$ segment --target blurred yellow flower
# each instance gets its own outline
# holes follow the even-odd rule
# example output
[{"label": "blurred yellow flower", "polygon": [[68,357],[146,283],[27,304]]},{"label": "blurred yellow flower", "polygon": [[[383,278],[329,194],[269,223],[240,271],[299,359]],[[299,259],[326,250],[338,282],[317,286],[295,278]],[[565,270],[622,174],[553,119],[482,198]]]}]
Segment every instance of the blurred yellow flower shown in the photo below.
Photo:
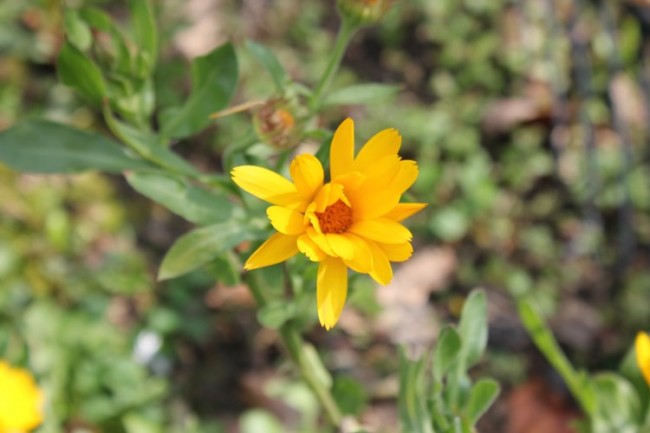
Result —
[{"label": "blurred yellow flower", "polygon": [[637,362],[640,369],[647,383],[650,385],[650,337],[647,333],[643,332],[639,332],[636,337],[635,342],[635,349]]},{"label": "blurred yellow flower", "polygon": [[425,207],[424,203],[400,203],[401,195],[416,181],[418,170],[416,161],[402,160],[397,153],[401,144],[401,137],[396,129],[386,129],[376,134],[354,155],[354,125],[352,119],[345,119],[337,129],[332,140],[330,152],[330,181],[324,184],[324,170],[318,159],[310,154],[299,155],[290,163],[290,174],[293,182],[270,170],[255,166],[238,166],[231,171],[233,181],[245,191],[272,204],[267,210],[267,214],[276,232],[249,257],[244,267],[249,270],[271,265],[287,260],[300,251],[319,265],[317,280],[317,310],[321,325],[329,330],[337,323],[346,299],[348,282],[347,268],[368,274],[380,284],[388,284],[392,278],[391,262],[405,261],[412,255],[411,234],[400,222]]},{"label": "blurred yellow flower", "polygon": [[19,368],[13,368],[7,363],[0,361],[0,433],[25,433],[37,427],[42,421],[41,405],[42,403],[42,395],[29,372]]}]

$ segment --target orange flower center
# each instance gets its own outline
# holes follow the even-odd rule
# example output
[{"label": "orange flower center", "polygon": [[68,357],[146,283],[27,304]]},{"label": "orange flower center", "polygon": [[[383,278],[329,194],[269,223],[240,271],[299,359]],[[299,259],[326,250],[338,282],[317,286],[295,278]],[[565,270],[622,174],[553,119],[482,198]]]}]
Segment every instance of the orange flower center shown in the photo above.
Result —
[{"label": "orange flower center", "polygon": [[326,208],[323,213],[314,212],[318,219],[321,230],[324,233],[342,233],[350,227],[352,223],[352,209],[339,199],[338,201]]}]

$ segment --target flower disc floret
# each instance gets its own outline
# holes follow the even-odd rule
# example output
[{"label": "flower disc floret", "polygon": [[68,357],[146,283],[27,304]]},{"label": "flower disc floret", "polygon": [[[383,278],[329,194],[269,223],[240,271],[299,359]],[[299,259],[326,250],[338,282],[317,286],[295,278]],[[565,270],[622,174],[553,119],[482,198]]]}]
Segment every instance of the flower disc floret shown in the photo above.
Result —
[{"label": "flower disc floret", "polygon": [[308,154],[298,155],[290,165],[291,181],[267,169],[253,166],[239,166],[232,170],[233,181],[246,191],[272,204],[266,211],[272,225],[277,231],[250,256],[243,267],[248,270],[280,263],[299,252],[303,253],[312,261],[319,263],[317,282],[317,307],[320,323],[328,330],[338,322],[347,294],[347,269],[368,274],[380,284],[388,284],[392,278],[391,262],[405,261],[412,255],[411,234],[400,222],[424,208],[424,203],[400,203],[401,196],[416,180],[418,173],[415,161],[403,160],[397,154],[401,144],[401,137],[395,129],[386,129],[373,136],[360,150],[356,157],[354,150],[354,125],[352,119],[346,119],[336,130],[330,147],[330,181],[326,182],[323,168],[318,159]]}]

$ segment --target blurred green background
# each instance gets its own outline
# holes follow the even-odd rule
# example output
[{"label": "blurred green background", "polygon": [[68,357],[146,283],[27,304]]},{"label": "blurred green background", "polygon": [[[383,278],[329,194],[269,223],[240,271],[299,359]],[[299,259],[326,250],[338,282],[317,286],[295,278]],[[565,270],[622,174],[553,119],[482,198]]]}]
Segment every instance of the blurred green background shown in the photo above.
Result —
[{"label": "blurred green background", "polygon": [[[353,40],[333,89],[356,83],[377,82],[402,86],[398,94],[377,105],[352,104],[324,111],[321,126],[333,129],[346,115],[356,118],[358,138],[388,127],[398,128],[404,138],[402,155],[418,161],[421,175],[412,190],[413,198],[431,205],[411,222],[416,252],[411,268],[405,265],[391,291],[376,291],[368,279],[357,279],[339,327],[329,334],[317,328],[309,335],[338,379],[334,388],[345,407],[379,432],[396,431],[397,344],[428,345],[439,324],[456,318],[465,295],[478,285],[487,289],[490,309],[490,354],[478,369],[498,377],[506,389],[481,427],[483,432],[519,432],[515,413],[532,385],[544,380],[544,393],[559,396],[561,409],[549,409],[548,416],[563,416],[575,409],[559,380],[532,347],[517,318],[511,297],[530,293],[543,308],[564,348],[577,365],[595,370],[615,367],[638,329],[650,328],[650,159],[650,3],[640,0],[621,2],[548,0],[416,0],[396,2],[379,25],[362,30]],[[71,176],[38,176],[17,173],[0,164],[0,357],[30,367],[50,399],[49,414],[39,432],[317,432],[318,404],[287,366],[276,333],[259,326],[251,297],[236,275],[224,275],[218,262],[187,276],[162,283],[154,281],[160,260],[173,241],[191,225],[135,193],[121,177],[93,173]],[[274,85],[243,45],[248,38],[272,48],[294,80],[312,84],[323,70],[339,22],[332,2],[309,0],[162,0],[155,3],[162,37],[156,91],[162,106],[181,101],[189,88],[188,61],[231,39],[237,48],[241,79],[234,104],[270,97]],[[36,116],[69,122],[80,128],[104,130],[101,117],[56,80],[56,56],[63,40],[62,2],[49,0],[0,3],[0,130],[22,119]],[[220,121],[196,137],[177,143],[175,149],[204,171],[221,172],[223,150],[247,130],[251,114],[241,113]],[[120,21],[126,19],[123,2],[76,0],[66,6],[97,5]],[[425,328],[412,311],[423,311]]]}]

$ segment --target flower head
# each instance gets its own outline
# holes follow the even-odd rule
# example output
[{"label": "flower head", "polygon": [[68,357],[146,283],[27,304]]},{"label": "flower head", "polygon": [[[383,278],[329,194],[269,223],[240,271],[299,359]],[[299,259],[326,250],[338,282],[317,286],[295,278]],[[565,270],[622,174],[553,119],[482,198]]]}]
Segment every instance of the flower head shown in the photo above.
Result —
[{"label": "flower head", "polygon": [[639,332],[636,337],[635,342],[635,348],[637,363],[648,385],[650,385],[650,337],[647,333],[643,332]]},{"label": "flower head", "polygon": [[253,120],[254,127],[258,135],[264,142],[277,149],[288,149],[297,146],[300,134],[300,126],[297,122],[295,113],[296,109],[290,100],[278,98],[271,98],[264,103],[255,113]]},{"label": "flower head", "polygon": [[335,325],[342,311],[347,294],[347,269],[368,274],[380,284],[388,284],[392,278],[391,262],[399,262],[407,259],[412,255],[411,234],[400,222],[423,208],[425,203],[400,203],[401,196],[416,180],[419,171],[414,161],[402,160],[397,154],[402,141],[399,133],[393,129],[386,129],[376,134],[364,145],[356,156],[354,150],[354,125],[352,119],[346,119],[337,129],[332,140],[330,154],[330,180],[326,183],[323,167],[317,158],[309,154],[298,155],[290,164],[290,174],[293,182],[270,170],[254,166],[239,166],[232,170],[233,181],[244,190],[270,203],[267,213],[272,225],[277,231],[250,256],[244,266],[248,270],[277,264],[302,251],[311,261],[320,262],[317,277],[317,307],[320,324],[329,330]]},{"label": "flower head", "polygon": [[42,421],[42,415],[40,407],[42,400],[42,394],[29,373],[23,369],[13,368],[7,363],[0,361],[0,433],[26,433],[39,425]]},{"label": "flower head", "polygon": [[385,14],[391,5],[391,0],[337,0],[337,7],[341,15],[359,24],[368,24],[378,22]]}]

